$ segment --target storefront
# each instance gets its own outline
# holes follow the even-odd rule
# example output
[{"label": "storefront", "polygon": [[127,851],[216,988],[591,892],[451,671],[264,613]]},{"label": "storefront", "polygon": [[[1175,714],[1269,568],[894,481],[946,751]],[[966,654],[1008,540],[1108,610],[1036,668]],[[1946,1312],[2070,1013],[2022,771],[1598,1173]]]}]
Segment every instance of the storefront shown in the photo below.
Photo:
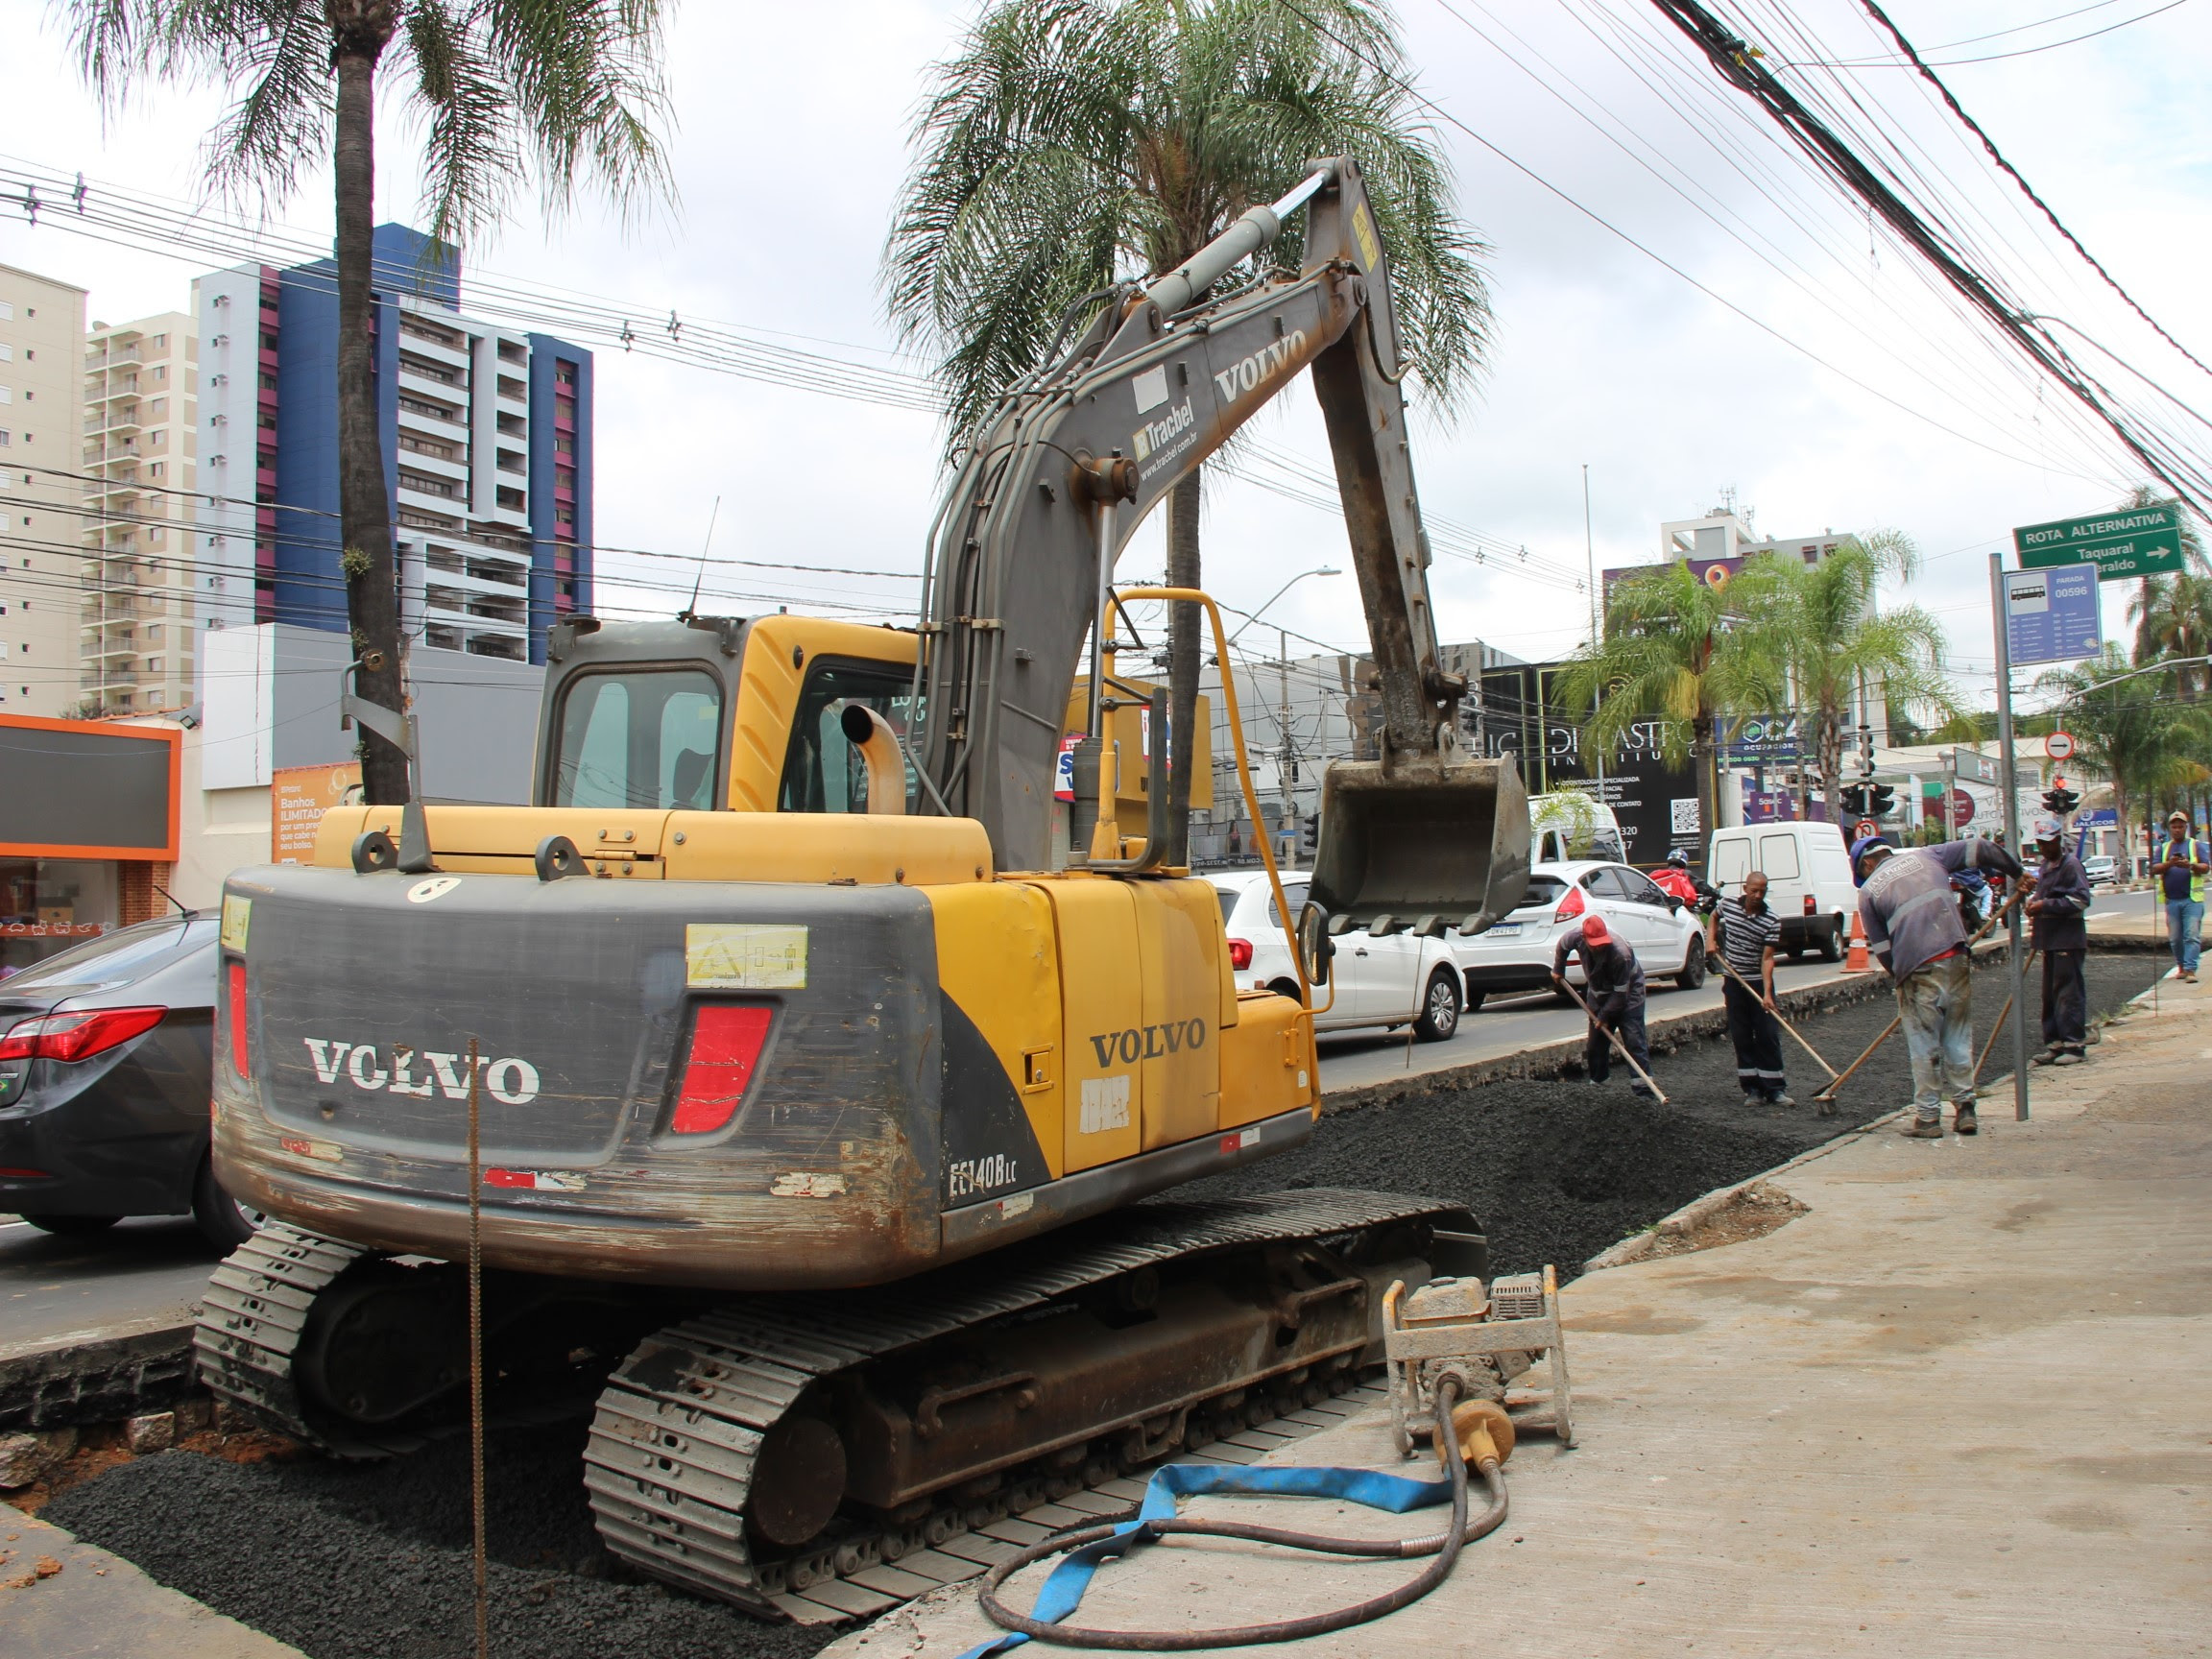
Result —
[{"label": "storefront", "polygon": [[179,850],[179,731],[102,721],[61,721],[0,714],[0,978],[18,971],[81,940],[158,914],[167,903],[161,895]]}]

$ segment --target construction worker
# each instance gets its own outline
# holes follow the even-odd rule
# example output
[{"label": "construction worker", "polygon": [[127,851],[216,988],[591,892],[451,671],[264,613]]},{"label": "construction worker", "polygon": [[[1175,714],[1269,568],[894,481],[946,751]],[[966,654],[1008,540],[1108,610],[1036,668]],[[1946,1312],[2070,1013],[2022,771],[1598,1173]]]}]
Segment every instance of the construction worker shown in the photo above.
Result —
[{"label": "construction worker", "polygon": [[[1646,1075],[1652,1070],[1646,1035],[1646,989],[1643,970],[1630,945],[1613,935],[1601,916],[1588,913],[1580,924],[1560,937],[1555,946],[1551,982],[1562,995],[1570,990],[1564,974],[1571,955],[1580,957],[1585,976],[1585,999],[1591,1020],[1586,1041],[1587,1075],[1594,1085],[1607,1081],[1611,1068],[1611,1047],[1606,1032],[1611,1030]],[[1640,1076],[1631,1084],[1631,1092],[1646,1098],[1655,1097]]]},{"label": "construction worker", "polygon": [[2033,826],[2042,860],[2025,907],[2032,920],[2032,941],[2043,960],[2042,1028],[2045,1046],[2033,1064],[2066,1066],[2080,1064],[2085,1057],[2086,989],[2083,969],[2087,940],[2084,914],[2091,902],[2091,890],[2080,860],[2064,844],[2064,827],[2056,817],[2044,817]]},{"label": "construction worker", "polygon": [[1954,1130],[1962,1136],[1977,1133],[1968,933],[1951,898],[1951,876],[1963,868],[2018,877],[2023,868],[2004,847],[1986,839],[1954,841],[1900,853],[1878,838],[1862,838],[1852,849],[1853,869],[1861,880],[1860,914],[1868,944],[1893,980],[1914,1084],[1914,1116],[1900,1131],[1911,1138],[1940,1139],[1942,1099],[1947,1093],[1955,1107]]},{"label": "construction worker", "polygon": [[2206,874],[2212,870],[2205,842],[2193,836],[2188,812],[2176,808],[2167,820],[2167,836],[2150,872],[2159,882],[2168,921],[2169,941],[2180,980],[2196,982]]},{"label": "construction worker", "polygon": [[1722,987],[1728,1033],[1736,1053],[1738,1074],[1745,1107],[1794,1106],[1786,1089],[1778,1011],[1774,998],[1775,952],[1781,930],[1779,919],[1765,901],[1769,880],[1763,871],[1753,871],[1744,878],[1740,898],[1724,898],[1708,924],[1706,945],[1708,955],[1734,972],[1723,975]]}]

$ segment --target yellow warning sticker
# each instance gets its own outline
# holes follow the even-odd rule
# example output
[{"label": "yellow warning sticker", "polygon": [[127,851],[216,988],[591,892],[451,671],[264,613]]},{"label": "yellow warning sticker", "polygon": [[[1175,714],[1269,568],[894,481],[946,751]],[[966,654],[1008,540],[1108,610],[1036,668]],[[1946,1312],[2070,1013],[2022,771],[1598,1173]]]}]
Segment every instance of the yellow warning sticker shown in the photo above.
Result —
[{"label": "yellow warning sticker", "polygon": [[223,950],[244,953],[248,945],[251,904],[250,898],[228,894],[223,898],[219,934],[219,944]]},{"label": "yellow warning sticker", "polygon": [[718,923],[686,925],[686,982],[691,988],[774,990],[805,988],[808,927],[803,925],[768,925]]},{"label": "yellow warning sticker", "polygon": [[1366,204],[1362,203],[1356,207],[1353,217],[1353,228],[1360,257],[1362,270],[1372,271],[1380,258],[1379,246]]}]

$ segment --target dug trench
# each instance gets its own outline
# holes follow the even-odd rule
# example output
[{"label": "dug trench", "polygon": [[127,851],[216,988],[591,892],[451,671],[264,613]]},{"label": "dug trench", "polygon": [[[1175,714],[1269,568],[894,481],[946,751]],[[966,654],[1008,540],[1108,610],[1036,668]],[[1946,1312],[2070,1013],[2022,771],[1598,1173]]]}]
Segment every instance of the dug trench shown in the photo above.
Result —
[{"label": "dug trench", "polygon": [[[1486,1224],[1496,1272],[1554,1264],[1571,1277],[1588,1258],[1711,1190],[1748,1178],[1905,1103],[1910,1092],[1904,1047],[1896,1038],[1846,1088],[1839,1117],[1815,1117],[1815,1068],[1793,1045],[1787,1057],[1796,1109],[1748,1110],[1742,1105],[1726,1039],[1701,1036],[1660,1050],[1653,1070],[1672,1102],[1665,1108],[1631,1098],[1621,1077],[1593,1088],[1573,1070],[1556,1076],[1405,1085],[1387,1097],[1327,1115],[1307,1148],[1186,1190],[1225,1194],[1299,1186],[1347,1186],[1416,1193],[1467,1204]],[[469,1474],[465,1445],[451,1440],[379,1465],[344,1465],[302,1454],[236,1460],[189,1450],[116,1462],[51,1497],[44,1517],[135,1563],[155,1578],[320,1659],[457,1659],[473,1650]],[[488,1451],[491,1621],[495,1651],[574,1659],[618,1651],[664,1652],[695,1659],[781,1659],[814,1652],[843,1629],[771,1625],[638,1577],[599,1546],[581,1486],[582,1426],[495,1432]],[[1799,1027],[1834,1065],[1844,1067],[1891,1017],[1893,1002],[1878,993],[1807,1013]],[[2092,955],[2088,974],[2093,1013],[2109,1016],[2166,966],[2152,955]],[[2005,993],[2002,969],[1985,964],[1975,979],[1982,1038]]]}]

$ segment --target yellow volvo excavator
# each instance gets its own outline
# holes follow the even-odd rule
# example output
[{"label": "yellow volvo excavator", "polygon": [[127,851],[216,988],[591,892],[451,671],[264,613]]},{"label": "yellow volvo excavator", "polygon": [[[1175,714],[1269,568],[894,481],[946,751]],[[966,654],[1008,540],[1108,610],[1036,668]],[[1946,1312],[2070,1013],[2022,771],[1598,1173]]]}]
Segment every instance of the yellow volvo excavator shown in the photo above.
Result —
[{"label": "yellow volvo excavator", "polygon": [[[1166,734],[1154,727],[1147,825],[1119,824],[1101,742],[1124,688],[1110,671],[1115,556],[1148,509],[1301,371],[1311,368],[1335,456],[1383,710],[1381,759],[1331,768],[1315,876],[1293,950],[1323,980],[1332,929],[1479,929],[1518,902],[1528,859],[1527,805],[1510,763],[1464,758],[1455,740],[1462,685],[1439,671],[1382,248],[1354,162],[1335,158],[1174,273],[1118,294],[982,426],[936,518],[924,614],[910,631],[778,614],[623,624],[572,616],[552,630],[532,807],[340,808],[325,818],[312,866],[241,870],[224,893],[213,1154],[225,1187],[276,1219],[216,1272],[196,1343],[207,1385],[247,1411],[342,1456],[379,1456],[446,1430],[463,1411],[470,1340],[482,1342],[493,1408],[509,1417],[591,1405],[585,1479],[608,1546],[646,1571],[765,1614],[820,1619],[882,1603],[855,1575],[1345,1382],[1376,1347],[1382,1288],[1482,1264],[1466,1211],[1422,1198],[1324,1190],[1199,1202],[1164,1193],[1306,1142],[1320,1109],[1310,1011],[1297,1000],[1235,987],[1214,890],[1166,862]],[[1303,268],[1212,292],[1306,209]],[[1072,699],[1086,716],[1066,841],[1053,821],[1055,770]],[[474,1200],[485,1266],[481,1328],[470,1333],[462,1273]]]}]

